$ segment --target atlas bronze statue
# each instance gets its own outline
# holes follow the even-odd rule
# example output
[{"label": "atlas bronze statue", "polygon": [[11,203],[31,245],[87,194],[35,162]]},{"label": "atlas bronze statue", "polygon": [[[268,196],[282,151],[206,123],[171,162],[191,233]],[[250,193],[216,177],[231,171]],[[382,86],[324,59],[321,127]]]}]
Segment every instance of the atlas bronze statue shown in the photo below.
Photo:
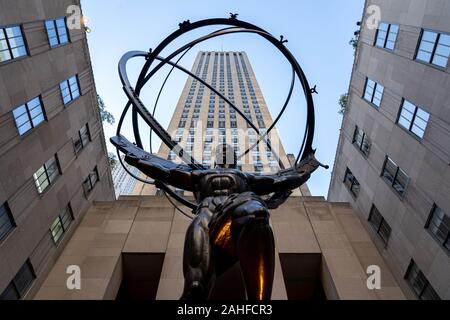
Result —
[{"label": "atlas bronze statue", "polygon": [[[269,209],[275,209],[288,199],[293,190],[304,184],[319,166],[328,167],[320,164],[316,159],[312,144],[314,133],[314,108],[311,89],[302,70],[296,60],[285,46],[286,41],[282,36],[278,40],[265,31],[249,23],[237,20],[237,14],[232,14],[229,19],[209,19],[192,23],[188,20],[179,24],[180,29],[171,34],[155,49],[148,52],[130,52],[124,55],[119,64],[119,71],[125,92],[129,99],[119,122],[116,136],[110,139],[119,152],[125,153],[125,161],[138,169],[153,180],[146,180],[127,172],[144,183],[153,184],[182,204],[192,209],[191,215],[182,212],[192,218],[186,234],[184,249],[183,270],[185,281],[182,299],[191,300],[204,300],[208,299],[216,279],[232,267],[235,263],[239,262],[245,286],[247,298],[251,300],[267,300],[271,299],[275,261],[275,247],[273,234],[269,222]],[[261,142],[265,143],[267,149],[274,153],[267,136],[281,117],[290,100],[296,77],[300,80],[306,100],[307,114],[305,133],[295,164],[290,168],[284,168],[283,162],[279,161],[281,170],[276,173],[267,174],[244,172],[236,168],[238,156],[230,145],[222,144],[217,146],[215,156],[215,167],[211,169],[205,168],[181,148],[162,127],[154,117],[158,99],[151,114],[139,98],[140,91],[150,78],[165,64],[173,66],[166,79],[175,68],[186,73],[213,91],[241,116],[259,135],[258,141],[238,157],[242,157]],[[290,63],[293,70],[291,86],[288,96],[280,113],[264,134],[228,99],[202,79],[178,65],[183,55],[198,43],[217,36],[239,32],[253,33],[263,37],[277,47]],[[150,140],[150,152],[144,151],[138,125],[138,114],[167,146],[182,159],[185,163],[176,163],[153,154]],[[232,27],[219,30],[197,39],[181,47],[165,58],[159,56],[162,50],[175,39],[181,35],[194,29],[213,25],[227,25]],[[134,89],[130,84],[126,71],[126,62],[135,57],[144,57],[146,61]],[[135,143],[131,143],[120,133],[124,118],[131,105]],[[173,187],[194,193],[195,203],[187,200],[174,191]],[[151,69],[151,65],[155,61],[161,62]],[[176,63],[170,60],[178,56]]]}]

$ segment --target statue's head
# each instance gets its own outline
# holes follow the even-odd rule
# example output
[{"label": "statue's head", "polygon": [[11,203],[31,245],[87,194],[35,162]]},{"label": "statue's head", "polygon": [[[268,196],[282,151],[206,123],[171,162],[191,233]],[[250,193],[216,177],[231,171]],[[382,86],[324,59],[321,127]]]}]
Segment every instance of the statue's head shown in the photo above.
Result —
[{"label": "statue's head", "polygon": [[234,149],[231,145],[225,144],[220,144],[216,147],[215,152],[215,167],[224,169],[231,168],[236,168],[237,164],[237,156]]}]

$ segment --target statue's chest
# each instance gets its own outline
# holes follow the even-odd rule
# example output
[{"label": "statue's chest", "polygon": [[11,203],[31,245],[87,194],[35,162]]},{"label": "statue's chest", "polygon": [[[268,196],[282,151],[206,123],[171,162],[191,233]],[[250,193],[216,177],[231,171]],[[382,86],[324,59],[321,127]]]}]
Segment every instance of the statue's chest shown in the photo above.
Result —
[{"label": "statue's chest", "polygon": [[245,180],[237,174],[229,173],[210,173],[205,175],[199,179],[198,189],[203,196],[226,196],[235,193],[246,191],[246,184]]}]

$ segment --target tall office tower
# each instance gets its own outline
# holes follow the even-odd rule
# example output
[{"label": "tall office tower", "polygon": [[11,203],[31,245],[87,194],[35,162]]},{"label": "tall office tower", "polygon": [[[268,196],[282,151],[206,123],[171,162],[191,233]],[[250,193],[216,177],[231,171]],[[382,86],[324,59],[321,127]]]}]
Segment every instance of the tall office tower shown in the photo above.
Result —
[{"label": "tall office tower", "polygon": [[[214,151],[217,144],[225,143],[232,145],[238,156],[238,167],[245,171],[262,172],[277,172],[280,167],[280,160],[283,167],[290,167],[288,159],[275,129],[269,133],[268,138],[269,147],[263,141],[244,156],[245,151],[256,143],[258,138],[257,132],[225,101],[199,81],[189,77],[186,83],[168,127],[168,131],[180,145],[198,161],[208,168],[214,167]],[[255,126],[263,135],[273,122],[269,111],[247,56],[245,52],[199,52],[193,65],[192,72],[213,87],[233,103]],[[182,161],[167,146],[161,145],[158,155],[174,161]],[[145,195],[156,193],[153,187],[138,182],[133,193]],[[295,195],[309,195],[308,186],[304,185],[301,189],[296,191]]]},{"label": "tall office tower", "polygon": [[113,187],[106,154],[106,149],[85,33],[81,28],[70,30],[66,13],[69,5],[80,5],[79,1],[68,0],[18,1],[0,0],[0,210],[0,299],[19,299],[33,296],[64,247],[71,234],[94,200],[114,200]]},{"label": "tall office tower", "polygon": [[[133,191],[136,184],[137,180],[131,176],[119,162],[118,162],[111,171],[114,187],[116,198],[122,195],[131,195]],[[131,173],[135,175],[139,175],[139,170],[135,167],[131,166],[125,162],[123,155],[122,160],[127,170]]]},{"label": "tall office tower", "polygon": [[410,297],[422,299],[450,299],[450,82],[449,70],[450,36],[450,3],[446,1],[395,1],[366,1],[365,12],[371,4],[379,7],[382,20],[377,28],[370,28],[370,17],[366,16],[363,20],[349,92],[348,105],[343,121],[329,193],[328,201],[347,201],[360,212],[360,217],[406,293]]}]

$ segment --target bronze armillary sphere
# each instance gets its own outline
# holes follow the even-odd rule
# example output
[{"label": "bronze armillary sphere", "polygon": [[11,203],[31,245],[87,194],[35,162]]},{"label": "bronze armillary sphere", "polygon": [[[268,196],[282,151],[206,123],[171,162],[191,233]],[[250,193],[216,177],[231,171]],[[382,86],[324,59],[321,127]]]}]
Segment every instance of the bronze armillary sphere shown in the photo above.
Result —
[{"label": "bronze armillary sphere", "polygon": [[[145,183],[153,184],[184,205],[192,209],[192,214],[186,214],[193,219],[186,233],[183,266],[185,284],[182,299],[197,300],[208,299],[216,279],[236,263],[240,263],[248,300],[268,300],[271,296],[274,272],[274,238],[269,223],[269,209],[276,208],[286,201],[294,189],[305,183],[313,172],[321,165],[315,158],[312,146],[314,134],[314,107],[312,95],[316,88],[311,89],[303,72],[295,58],[284,45],[287,41],[282,36],[278,39],[259,27],[237,19],[237,14],[231,14],[229,19],[208,19],[192,23],[188,20],[179,24],[179,29],[167,37],[154,49],[148,52],[132,51],[125,54],[119,62],[119,72],[124,90],[129,100],[118,123],[117,135],[110,140],[116,146],[120,161],[123,165],[119,152],[125,153],[125,161],[155,180],[146,180],[132,174],[124,167],[130,175]],[[236,168],[237,156],[231,146],[225,144],[217,146],[215,158],[215,169],[206,169],[178,145],[154,117],[159,94],[151,114],[139,98],[141,90],[150,79],[166,64],[173,66],[165,80],[175,68],[182,71],[195,79],[222,99],[242,117],[255,130],[259,137],[256,143],[243,153],[240,158],[261,142],[265,143],[267,149],[273,151],[267,136],[282,116],[291,98],[296,77],[300,81],[306,101],[307,109],[305,132],[295,164],[290,168],[284,169],[282,161],[278,161],[282,170],[274,174],[265,174],[242,172]],[[247,33],[259,35],[274,45],[292,66],[292,78],[290,90],[283,107],[273,123],[263,134],[230,100],[201,78],[177,64],[181,58],[194,46],[209,39],[233,33]],[[138,114],[166,145],[183,160],[184,164],[178,164],[153,154],[150,140],[150,152],[144,152],[138,124]],[[205,26],[220,26],[225,27],[189,42],[166,57],[158,56],[170,43],[185,33]],[[126,70],[127,61],[136,57],[146,58],[134,89],[130,83]],[[132,105],[132,118],[135,144],[130,142],[120,134],[124,118]],[[194,204],[176,193],[170,186],[192,192],[196,198]],[[161,93],[166,80],[159,91]],[[178,57],[177,62],[171,61]]]}]

